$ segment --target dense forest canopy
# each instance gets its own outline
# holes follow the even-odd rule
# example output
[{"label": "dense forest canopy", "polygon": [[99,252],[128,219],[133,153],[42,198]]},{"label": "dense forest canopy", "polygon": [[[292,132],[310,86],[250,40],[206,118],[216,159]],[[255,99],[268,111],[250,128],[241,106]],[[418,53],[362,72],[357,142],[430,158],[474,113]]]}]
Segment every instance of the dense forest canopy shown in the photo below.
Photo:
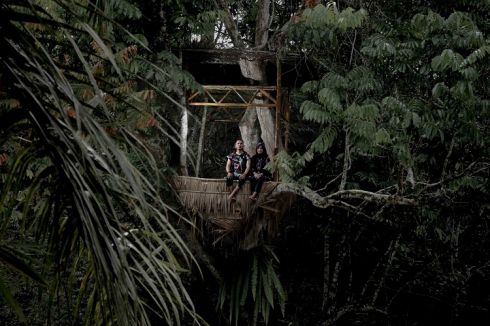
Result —
[{"label": "dense forest canopy", "polygon": [[[5,325],[69,325],[76,324],[155,325],[488,325],[490,321],[490,155],[489,151],[490,93],[490,0],[419,1],[353,0],[334,1],[236,0],[191,1],[185,0],[7,0],[0,3],[0,269],[0,315]],[[203,217],[184,209],[172,187],[173,175],[224,177],[225,157],[239,136],[251,147],[261,138],[274,156],[268,167],[280,181],[274,192],[298,195],[294,204],[283,202],[284,216],[274,232],[260,227],[252,246],[241,248],[236,237],[220,233]],[[261,108],[229,111],[209,108],[191,108],[186,105],[186,94],[203,91],[198,70],[186,71],[185,52],[190,51],[236,51],[236,72],[251,85],[270,85],[267,64],[258,53],[265,53],[289,68],[278,75],[297,74],[296,80],[284,86],[284,103],[289,103],[288,150],[282,150],[286,135],[280,133],[277,143],[271,130],[284,129],[274,118],[274,110]]]}]

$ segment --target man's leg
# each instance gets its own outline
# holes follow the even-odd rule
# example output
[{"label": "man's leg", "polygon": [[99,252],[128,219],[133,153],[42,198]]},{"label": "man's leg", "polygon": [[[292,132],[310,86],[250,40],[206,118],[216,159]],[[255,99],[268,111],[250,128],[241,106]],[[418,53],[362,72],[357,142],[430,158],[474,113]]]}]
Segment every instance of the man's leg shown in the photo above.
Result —
[{"label": "man's leg", "polygon": [[[233,176],[232,178],[227,179],[227,186],[230,182],[230,185],[228,186],[232,186],[234,180],[239,180],[239,184],[235,187],[228,197],[229,200],[235,200],[235,196],[239,190],[240,188],[240,181],[241,181],[237,176]],[[231,181],[228,181],[229,180]]]}]

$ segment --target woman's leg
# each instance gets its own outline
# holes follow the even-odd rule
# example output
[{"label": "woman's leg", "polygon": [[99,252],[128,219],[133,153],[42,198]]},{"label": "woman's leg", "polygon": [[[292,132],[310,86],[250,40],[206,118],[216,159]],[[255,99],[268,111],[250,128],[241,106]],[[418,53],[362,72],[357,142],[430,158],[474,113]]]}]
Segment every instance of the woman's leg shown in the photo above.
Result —
[{"label": "woman's leg", "polygon": [[254,188],[254,193],[255,191],[258,195],[259,194],[262,188],[262,187],[264,180],[262,177],[257,180],[256,179],[256,184]]},{"label": "woman's leg", "polygon": [[254,177],[252,178],[250,182],[251,182],[252,195],[249,198],[253,200],[256,200],[261,189],[262,185],[262,178],[257,179]]}]

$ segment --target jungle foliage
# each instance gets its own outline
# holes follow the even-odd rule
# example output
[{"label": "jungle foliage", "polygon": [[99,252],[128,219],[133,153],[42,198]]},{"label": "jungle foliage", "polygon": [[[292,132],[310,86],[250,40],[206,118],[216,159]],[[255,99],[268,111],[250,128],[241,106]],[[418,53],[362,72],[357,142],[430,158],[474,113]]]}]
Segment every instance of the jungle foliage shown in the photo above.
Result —
[{"label": "jungle foliage", "polygon": [[[489,136],[490,104],[490,0],[418,1],[355,0],[331,1],[291,1],[83,0],[6,0],[0,4],[0,38],[0,298],[0,313],[7,324],[104,324],[319,325],[487,325],[490,321],[490,236],[489,224],[490,169]],[[191,74],[182,69],[179,48],[226,48],[237,42],[244,48],[253,48],[258,13],[264,2],[270,4],[269,39],[264,49],[297,58],[298,71],[310,71],[306,82],[289,90],[292,114],[290,151],[277,154],[271,165],[286,189],[304,196],[289,209],[276,238],[262,233],[258,247],[243,251],[228,238],[216,246],[197,222],[189,220],[173,196],[167,177],[173,172],[174,150],[181,143],[182,93],[200,88]],[[203,137],[216,141],[204,153],[230,146],[227,128],[203,128]],[[191,112],[188,159],[193,165],[203,116]],[[205,157],[204,170],[223,170],[223,160]],[[232,16],[236,21],[236,35],[231,35],[224,21]]]}]

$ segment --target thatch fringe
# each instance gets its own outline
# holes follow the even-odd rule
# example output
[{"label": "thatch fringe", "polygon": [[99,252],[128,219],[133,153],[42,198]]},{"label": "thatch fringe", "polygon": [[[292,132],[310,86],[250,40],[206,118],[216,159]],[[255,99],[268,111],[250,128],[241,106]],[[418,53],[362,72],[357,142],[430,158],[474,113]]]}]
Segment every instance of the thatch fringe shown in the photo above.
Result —
[{"label": "thatch fringe", "polygon": [[[255,246],[264,232],[269,236],[273,236],[277,233],[279,222],[285,212],[292,202],[294,195],[287,193],[272,194],[279,183],[275,182],[265,182],[257,202],[249,199],[251,192],[248,180],[237,195],[235,201],[229,201],[228,196],[232,189],[228,189],[224,179],[210,179],[178,176],[174,178],[173,183],[183,205],[192,215],[201,216],[204,221],[211,224],[216,238],[215,243],[220,241],[225,236],[232,236],[238,239],[242,248],[249,248]],[[234,187],[238,183],[235,181]]]}]

